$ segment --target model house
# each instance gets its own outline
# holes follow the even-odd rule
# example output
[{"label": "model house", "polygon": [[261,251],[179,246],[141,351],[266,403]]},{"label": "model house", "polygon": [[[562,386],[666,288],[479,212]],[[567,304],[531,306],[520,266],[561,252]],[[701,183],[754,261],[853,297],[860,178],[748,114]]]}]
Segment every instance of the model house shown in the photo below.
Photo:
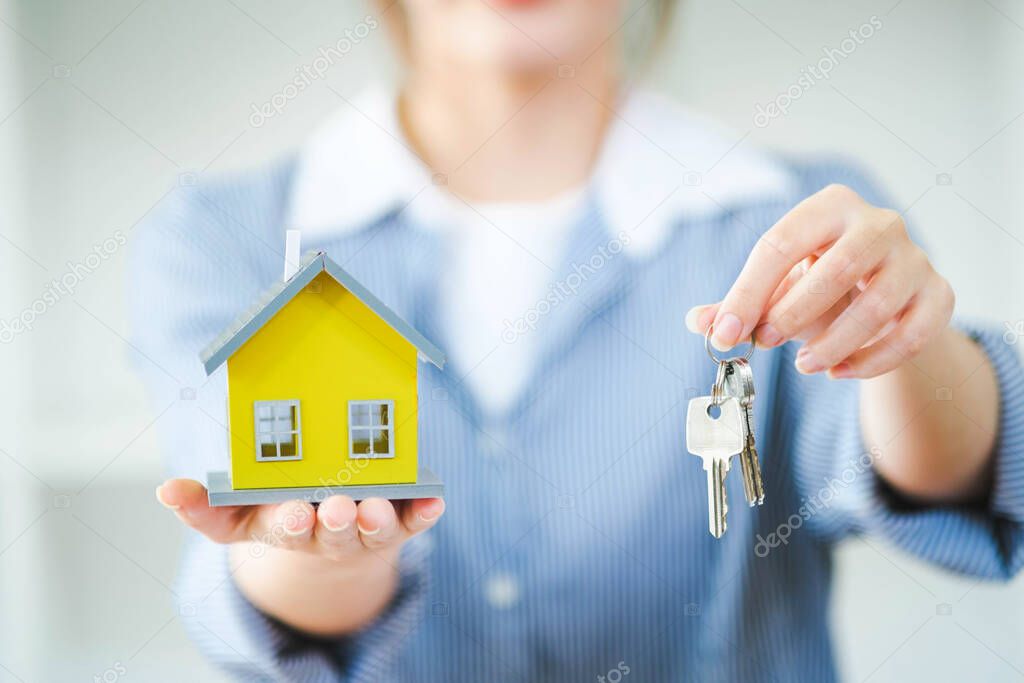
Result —
[{"label": "model house", "polygon": [[[209,493],[253,490],[314,489],[417,484],[420,480],[417,446],[417,373],[420,358],[442,368],[446,359],[440,351],[323,252],[309,252],[296,267],[286,266],[285,276],[200,355],[207,375],[227,364],[230,482],[224,473],[211,473]],[[254,502],[300,496],[293,491],[268,498],[224,498],[219,504]],[[388,497],[419,497],[413,489],[406,494]]]}]

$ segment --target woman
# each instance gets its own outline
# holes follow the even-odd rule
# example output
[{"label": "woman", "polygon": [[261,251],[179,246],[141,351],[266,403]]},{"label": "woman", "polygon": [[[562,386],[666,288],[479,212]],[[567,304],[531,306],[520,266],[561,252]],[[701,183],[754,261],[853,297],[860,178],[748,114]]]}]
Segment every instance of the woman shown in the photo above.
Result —
[{"label": "woman", "polygon": [[[138,345],[162,370],[151,374],[156,391],[201,385],[197,411],[177,410],[162,421],[174,474],[156,493],[196,533],[186,554],[179,590],[193,634],[210,656],[236,674],[287,680],[617,680],[636,671],[646,680],[829,680],[836,677],[826,618],[832,545],[847,533],[872,532],[936,564],[982,577],[1006,579],[1024,562],[1024,372],[997,333],[949,323],[954,295],[874,188],[852,169],[830,164],[793,164],[739,144],[662,99],[624,86],[620,0],[411,0],[381,9],[408,66],[398,93],[374,90],[353,101],[315,133],[295,158],[225,181],[183,189],[146,228],[135,251]],[[450,367],[421,370],[420,440],[423,457],[448,482],[447,498],[404,503],[332,497],[315,509],[305,503],[211,510],[198,478],[224,461],[222,376],[205,386],[196,353],[280,275],[285,228],[301,228],[305,248],[322,248],[448,353]],[[763,508],[744,509],[738,471],[730,477],[729,531],[720,541],[709,537],[703,469],[683,447],[686,401],[709,390],[715,373],[700,336],[683,334],[682,321],[724,352],[755,334],[756,431],[768,497]]]}]

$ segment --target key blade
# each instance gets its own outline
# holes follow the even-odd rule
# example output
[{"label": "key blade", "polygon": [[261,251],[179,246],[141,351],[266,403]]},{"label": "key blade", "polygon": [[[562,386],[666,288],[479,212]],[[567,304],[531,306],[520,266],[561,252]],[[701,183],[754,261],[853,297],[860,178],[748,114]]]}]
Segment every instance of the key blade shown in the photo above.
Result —
[{"label": "key blade", "polygon": [[727,501],[725,483],[729,467],[729,460],[717,459],[712,459],[710,465],[706,470],[707,480],[709,511],[709,531],[714,538],[718,539],[722,537],[726,531],[728,506]]}]

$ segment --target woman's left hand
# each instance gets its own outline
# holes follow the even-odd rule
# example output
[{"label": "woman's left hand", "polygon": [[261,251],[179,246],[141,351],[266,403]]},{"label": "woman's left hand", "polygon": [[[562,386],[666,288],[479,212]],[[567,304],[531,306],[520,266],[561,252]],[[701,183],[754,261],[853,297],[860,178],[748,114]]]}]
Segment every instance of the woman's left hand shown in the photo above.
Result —
[{"label": "woman's left hand", "polygon": [[692,308],[685,319],[690,330],[703,334],[713,322],[712,345],[726,351],[754,333],[758,346],[775,347],[793,338],[807,341],[796,356],[796,368],[805,375],[827,370],[830,378],[868,378],[887,373],[914,357],[946,328],[952,314],[955,296],[948,282],[935,271],[924,252],[910,240],[903,219],[896,211],[874,207],[846,186],[831,185],[799,203],[757,241],[735,283],[721,302]]}]

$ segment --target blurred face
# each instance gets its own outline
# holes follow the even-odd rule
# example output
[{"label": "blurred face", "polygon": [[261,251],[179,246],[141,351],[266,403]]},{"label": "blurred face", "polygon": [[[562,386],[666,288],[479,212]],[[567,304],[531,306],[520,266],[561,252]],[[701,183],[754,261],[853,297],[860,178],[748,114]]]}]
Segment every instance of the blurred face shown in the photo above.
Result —
[{"label": "blurred face", "polygon": [[577,64],[615,33],[622,19],[622,0],[404,0],[410,43],[410,56],[413,61],[424,58],[525,72],[551,69],[554,63]]}]

